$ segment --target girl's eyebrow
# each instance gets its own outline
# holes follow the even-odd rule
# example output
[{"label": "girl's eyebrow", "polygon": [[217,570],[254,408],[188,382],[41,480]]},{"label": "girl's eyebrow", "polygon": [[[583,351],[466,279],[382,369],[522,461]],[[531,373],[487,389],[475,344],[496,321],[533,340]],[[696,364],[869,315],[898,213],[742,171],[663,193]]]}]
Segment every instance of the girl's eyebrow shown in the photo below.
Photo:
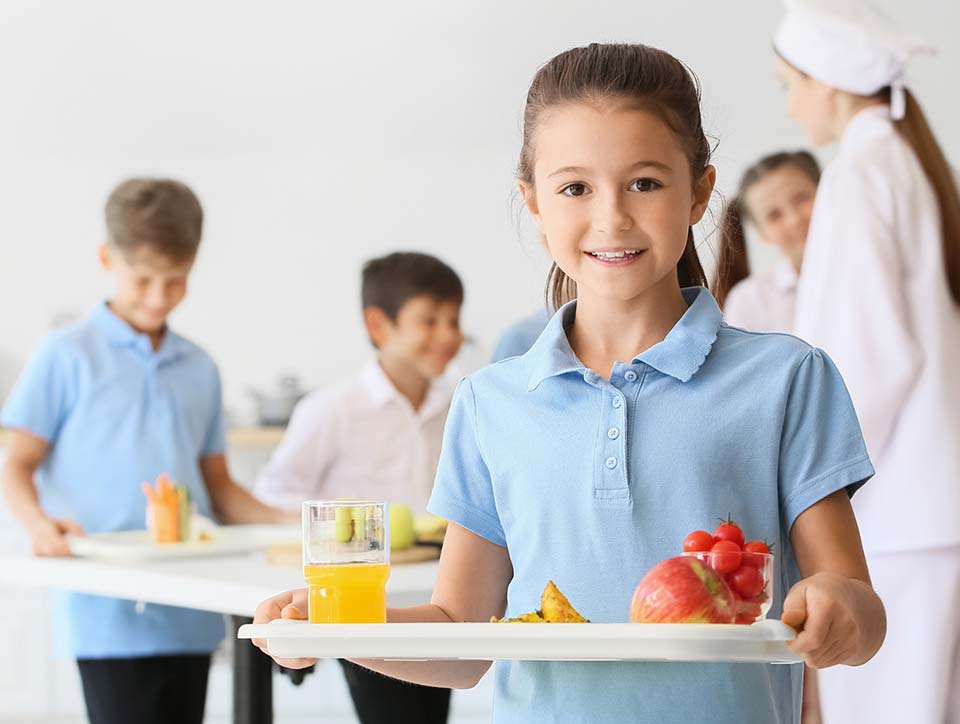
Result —
[{"label": "girl's eyebrow", "polygon": [[[643,168],[652,167],[667,172],[673,171],[670,166],[660,161],[652,160],[643,160],[635,163],[626,170],[633,171]],[[576,166],[566,166],[558,169],[548,175],[548,178],[566,173],[582,173],[588,170],[584,167]]]}]

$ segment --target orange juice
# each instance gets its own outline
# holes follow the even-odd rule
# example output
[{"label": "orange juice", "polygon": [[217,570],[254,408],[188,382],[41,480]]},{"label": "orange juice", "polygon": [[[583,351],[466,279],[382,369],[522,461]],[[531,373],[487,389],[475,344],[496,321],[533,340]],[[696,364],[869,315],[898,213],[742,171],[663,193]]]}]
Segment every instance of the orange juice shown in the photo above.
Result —
[{"label": "orange juice", "polygon": [[350,563],[351,564],[304,565],[304,574],[309,588],[308,605],[310,623],[386,623],[386,600],[385,587],[389,574],[389,565],[381,563],[372,564]]}]

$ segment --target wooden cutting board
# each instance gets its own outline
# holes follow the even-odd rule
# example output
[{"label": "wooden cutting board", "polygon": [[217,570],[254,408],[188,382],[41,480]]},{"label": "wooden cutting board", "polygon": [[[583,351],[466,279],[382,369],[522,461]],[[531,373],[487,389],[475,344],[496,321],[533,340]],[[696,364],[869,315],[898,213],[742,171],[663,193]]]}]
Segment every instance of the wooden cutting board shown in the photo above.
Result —
[{"label": "wooden cutting board", "polygon": [[[279,543],[269,546],[266,552],[266,558],[269,564],[285,567],[302,567],[302,552],[300,543]],[[440,547],[432,545],[416,545],[410,548],[391,552],[390,557],[391,564],[396,565],[425,562],[438,559],[440,555]]]}]

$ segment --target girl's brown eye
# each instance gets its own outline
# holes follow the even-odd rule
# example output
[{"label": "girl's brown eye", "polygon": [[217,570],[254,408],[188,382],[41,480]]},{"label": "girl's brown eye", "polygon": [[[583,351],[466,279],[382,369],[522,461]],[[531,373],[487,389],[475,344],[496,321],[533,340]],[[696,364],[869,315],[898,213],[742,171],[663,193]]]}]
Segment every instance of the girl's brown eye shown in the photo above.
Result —
[{"label": "girl's brown eye", "polygon": [[575,183],[566,186],[562,189],[562,193],[568,196],[577,197],[582,196],[585,192],[585,187],[583,184]]},{"label": "girl's brown eye", "polygon": [[643,179],[638,179],[631,184],[631,188],[640,192],[647,192],[652,191],[660,187],[662,185],[655,180],[650,178],[641,178]]}]

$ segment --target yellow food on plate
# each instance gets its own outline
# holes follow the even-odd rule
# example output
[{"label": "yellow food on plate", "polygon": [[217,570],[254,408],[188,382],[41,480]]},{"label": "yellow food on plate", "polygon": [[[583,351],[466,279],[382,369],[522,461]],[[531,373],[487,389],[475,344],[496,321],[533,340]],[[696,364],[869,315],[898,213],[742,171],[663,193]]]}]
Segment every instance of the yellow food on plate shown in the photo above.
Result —
[{"label": "yellow food on plate", "polygon": [[491,623],[588,623],[589,621],[576,611],[551,579],[546,586],[542,594],[540,609],[514,617],[501,619],[491,618]]},{"label": "yellow food on plate", "polygon": [[587,623],[587,619],[577,612],[553,582],[549,581],[543,593],[541,601],[541,609],[544,619],[549,622],[568,623]]},{"label": "yellow food on plate", "polygon": [[537,612],[526,613],[516,617],[499,619],[492,617],[490,621],[492,623],[547,623],[543,617],[542,612],[538,610]]}]

